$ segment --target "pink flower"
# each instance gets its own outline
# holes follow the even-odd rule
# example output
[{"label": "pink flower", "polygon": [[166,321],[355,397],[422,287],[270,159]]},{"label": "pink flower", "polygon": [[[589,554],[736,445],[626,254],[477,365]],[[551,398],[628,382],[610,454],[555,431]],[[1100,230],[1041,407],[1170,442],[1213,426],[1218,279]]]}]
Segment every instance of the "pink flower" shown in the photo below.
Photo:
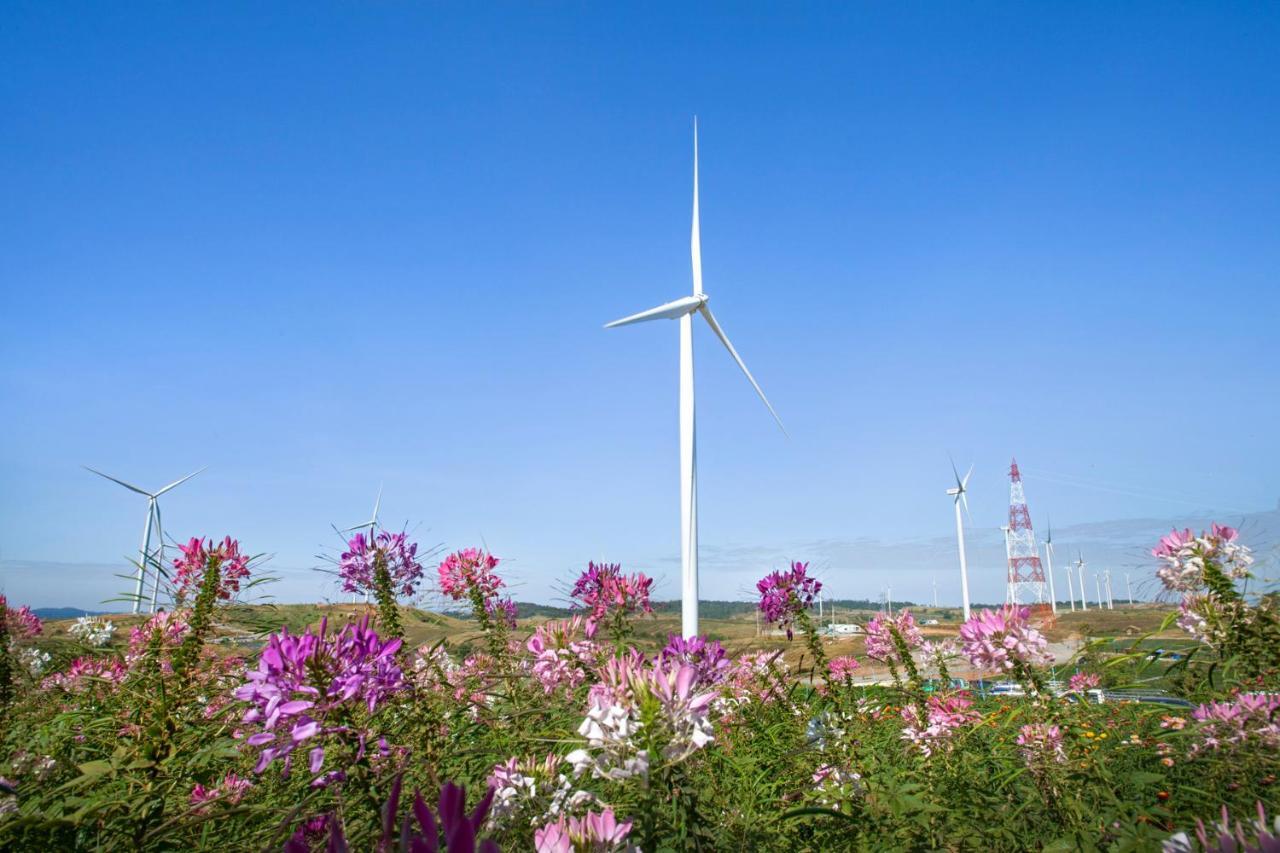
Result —
[{"label": "pink flower", "polygon": [[1237,543],[1238,531],[1231,527],[1213,523],[1209,532],[1202,532],[1199,537],[1193,536],[1189,528],[1179,532],[1175,530],[1161,538],[1159,545],[1151,553],[1163,563],[1155,572],[1167,589],[1184,593],[1197,591],[1206,584],[1206,567],[1211,564],[1232,579],[1247,578],[1253,559],[1250,549]]},{"label": "pink flower", "polygon": [[471,597],[473,591],[486,601],[495,596],[504,584],[494,571],[500,560],[492,555],[475,548],[469,548],[450,554],[438,567],[439,580],[442,592],[454,600],[460,600]]},{"label": "pink flower", "polygon": [[584,609],[587,613],[589,637],[594,635],[596,627],[612,614],[620,618],[643,613],[652,613],[650,602],[650,591],[653,581],[642,573],[624,575],[619,564],[596,564],[591,562],[575,582],[571,595],[575,606]]},{"label": "pink flower", "polygon": [[811,607],[822,586],[821,582],[807,575],[807,563],[793,562],[789,570],[772,572],[757,583],[760,599],[758,607],[768,623],[784,628],[789,640],[794,637],[794,621],[806,609]]},{"label": "pink flower", "polygon": [[1088,690],[1097,688],[1101,682],[1099,675],[1092,673],[1078,673],[1073,674],[1069,679],[1068,684],[1068,692],[1075,693],[1082,693]]},{"label": "pink flower", "polygon": [[194,590],[198,590],[207,569],[215,560],[219,567],[220,575],[217,597],[222,600],[230,600],[240,589],[240,583],[249,576],[249,558],[239,552],[239,543],[228,536],[215,547],[206,546],[204,538],[193,538],[185,545],[179,545],[182,555],[173,561],[176,599],[181,602]]},{"label": "pink flower", "polygon": [[197,807],[192,811],[199,814],[207,813],[211,804],[218,799],[232,805],[238,804],[248,789],[252,787],[252,783],[247,779],[242,778],[233,773],[227,773],[218,785],[207,787],[199,783],[194,786],[189,798],[190,805]]},{"label": "pink flower", "polygon": [[582,638],[584,631],[584,622],[581,616],[575,616],[570,619],[544,623],[536,628],[534,633],[526,643],[526,648],[534,657],[532,672],[542,685],[545,693],[549,694],[563,689],[567,693],[585,682],[590,668],[594,663],[599,653],[596,644],[590,640]]},{"label": "pink flower", "polygon": [[854,672],[859,666],[857,660],[852,656],[840,656],[832,659],[829,664],[830,673],[833,679],[844,681],[853,679]]},{"label": "pink flower", "polygon": [[1263,693],[1240,693],[1231,702],[1214,702],[1200,705],[1191,715],[1200,725],[1201,742],[1192,747],[1192,753],[1255,744],[1259,748],[1272,750],[1280,749],[1280,696]]},{"label": "pink flower", "polygon": [[1020,747],[1024,760],[1029,767],[1036,767],[1046,763],[1064,763],[1068,760],[1063,745],[1062,731],[1058,726],[1044,723],[1034,723],[1021,726],[1016,742]]},{"label": "pink flower", "polygon": [[41,683],[42,690],[59,689],[69,692],[81,692],[89,689],[96,684],[110,686],[118,684],[124,680],[127,671],[119,661],[108,659],[83,657],[77,659],[64,671],[46,677]]},{"label": "pink flower", "polygon": [[901,658],[893,634],[895,630],[909,650],[920,647],[924,641],[922,635],[909,610],[903,610],[895,617],[880,613],[867,623],[865,644],[867,657],[880,661],[901,663]]},{"label": "pink flower", "polygon": [[34,638],[42,633],[43,628],[41,620],[25,605],[16,609],[8,608],[6,597],[0,594],[0,607],[5,609],[7,631],[11,637],[21,640]]},{"label": "pink flower", "polygon": [[1031,613],[1028,607],[1007,606],[998,610],[983,610],[961,626],[962,652],[975,667],[1000,671],[1013,671],[1018,665],[1029,666],[1035,663],[1047,663],[1053,659],[1046,652],[1047,640],[1027,622]]},{"label": "pink flower", "polygon": [[602,813],[588,812],[582,819],[563,816],[535,831],[534,840],[536,853],[572,853],[576,850],[585,850],[594,853],[609,853],[627,850],[625,840],[633,827],[631,821],[618,821],[611,809],[605,809]]},{"label": "pink flower", "polygon": [[901,715],[907,725],[902,731],[902,738],[917,747],[928,758],[938,749],[950,747],[949,739],[957,729],[975,720],[977,716],[972,710],[972,699],[965,691],[951,694],[931,694],[926,701],[926,720],[922,723],[919,717],[919,711],[915,706],[907,705],[902,708]]}]

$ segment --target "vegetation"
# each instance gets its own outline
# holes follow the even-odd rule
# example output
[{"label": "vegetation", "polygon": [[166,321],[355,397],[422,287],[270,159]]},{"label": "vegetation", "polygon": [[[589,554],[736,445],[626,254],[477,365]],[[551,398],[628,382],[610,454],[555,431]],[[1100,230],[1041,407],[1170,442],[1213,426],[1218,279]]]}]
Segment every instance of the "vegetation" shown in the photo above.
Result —
[{"label": "vegetation", "polygon": [[[447,556],[438,569],[440,590],[468,609],[465,620],[397,606],[421,584],[422,566],[403,534],[354,539],[339,568],[351,591],[371,594],[372,605],[247,606],[234,601],[251,568],[234,541],[192,540],[175,566],[175,609],[149,618],[89,617],[56,626],[0,603],[0,849],[548,850],[1161,850],[1229,849],[1224,832],[1243,850],[1274,843],[1257,808],[1276,813],[1280,751],[1280,637],[1272,598],[1244,595],[1247,564],[1232,531],[1216,530],[1156,549],[1168,584],[1185,596],[1176,614],[1149,610],[1078,614],[1061,622],[1096,627],[1065,669],[1051,666],[1047,650],[1064,626],[1043,633],[1025,608],[985,610],[961,626],[922,627],[909,610],[870,618],[859,639],[823,640],[810,609],[821,586],[800,562],[761,580],[760,618],[796,639],[756,636],[753,616],[712,610],[709,638],[668,636],[675,619],[649,601],[649,579],[608,565],[590,566],[573,587],[573,609],[563,618],[519,622],[494,556],[472,549]],[[1195,700],[1191,707],[1093,699],[1120,688],[1169,689]],[[1019,684],[1018,696],[962,689],[951,678],[970,672]]]}]

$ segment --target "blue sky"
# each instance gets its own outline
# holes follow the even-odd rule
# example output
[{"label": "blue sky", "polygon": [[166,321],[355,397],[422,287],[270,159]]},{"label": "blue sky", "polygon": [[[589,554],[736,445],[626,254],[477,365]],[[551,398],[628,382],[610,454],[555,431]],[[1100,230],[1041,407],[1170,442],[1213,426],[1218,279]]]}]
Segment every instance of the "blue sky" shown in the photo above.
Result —
[{"label": "blue sky", "polygon": [[[792,432],[786,440],[706,330],[697,334],[701,541],[718,555],[703,578],[706,597],[742,596],[772,562],[819,542],[878,542],[876,559],[826,557],[819,569],[835,595],[925,597],[936,574],[943,598],[956,599],[953,558],[905,573],[892,554],[951,534],[947,453],[974,463],[973,525],[995,529],[1007,511],[1009,455],[1023,463],[1033,518],[1062,528],[1114,519],[1271,510],[1280,491],[1276,448],[1280,240],[1280,9],[1262,4],[1134,4],[652,5],[627,11],[614,4],[7,4],[0,51],[0,565],[11,597],[43,604],[91,604],[122,584],[108,575],[137,546],[144,504],[78,468],[86,463],[148,486],[211,466],[163,505],[171,535],[237,535],[251,550],[269,552],[286,601],[331,594],[314,556],[338,543],[328,524],[362,521],[383,481],[385,521],[452,548],[483,542],[504,558],[519,597],[547,600],[586,559],[606,557],[659,576],[661,596],[677,592],[676,325],[602,331],[603,322],[687,293],[692,115],[701,121],[704,272],[717,315]],[[974,577],[975,598],[1002,598],[999,560]]]}]

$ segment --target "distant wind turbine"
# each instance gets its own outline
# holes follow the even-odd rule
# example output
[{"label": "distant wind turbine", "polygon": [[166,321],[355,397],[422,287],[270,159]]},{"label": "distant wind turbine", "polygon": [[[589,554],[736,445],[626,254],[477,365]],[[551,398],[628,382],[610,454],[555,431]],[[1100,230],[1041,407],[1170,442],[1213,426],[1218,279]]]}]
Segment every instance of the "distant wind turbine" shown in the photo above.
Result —
[{"label": "distant wind turbine", "polygon": [[1047,533],[1045,541],[1045,549],[1047,564],[1047,576],[1048,578],[1052,612],[1057,614],[1057,606],[1056,591],[1054,587],[1052,534],[1051,521],[1047,523]]},{"label": "distant wind turbine", "polygon": [[965,514],[968,514],[967,495],[967,484],[974,468],[972,464],[964,477],[960,477],[953,461],[952,462],[953,474],[955,478],[956,486],[946,490],[946,494],[954,497],[954,505],[960,565],[963,618],[967,621],[970,617],[970,601],[964,533],[961,511],[961,506],[963,502]]},{"label": "distant wind turbine", "polygon": [[679,406],[681,508],[682,620],[682,632],[686,638],[698,635],[698,591],[697,482],[692,317],[695,312],[699,313],[735,361],[785,434],[782,422],[710,310],[707,296],[703,291],[699,219],[697,123],[694,119],[694,175],[691,249],[693,294],[606,324],[605,329],[658,319],[678,319],[680,323]]},{"label": "distant wind turbine", "polygon": [[1085,583],[1085,577],[1084,568],[1086,564],[1083,559],[1082,552],[1078,551],[1078,558],[1076,565],[1078,572],[1078,579],[1080,591],[1081,607],[1084,612],[1088,612],[1087,601],[1087,593]]},{"label": "distant wind turbine", "polygon": [[344,530],[343,533],[359,531],[368,528],[368,536],[370,541],[372,541],[378,521],[381,495],[384,487],[381,483],[375,500],[375,504],[370,520],[361,523]]},{"label": "distant wind turbine", "polygon": [[[368,545],[372,547],[379,514],[381,496],[383,489],[383,484],[380,483],[371,518],[367,522],[363,522],[342,531],[344,533],[348,533],[368,529]],[[366,604],[370,598],[368,590],[365,591],[365,598]]]},{"label": "distant wind turbine", "polygon": [[[145,575],[149,564],[154,565],[155,572],[150,605],[151,613],[156,610],[161,573],[164,562],[164,546],[158,498],[205,470],[203,468],[165,486],[153,493],[84,465],[87,470],[143,496],[148,497],[148,506],[137,570],[132,612],[136,614],[140,612],[144,589]],[[151,547],[153,529],[158,545],[153,555]]]},{"label": "distant wind turbine", "polygon": [[1076,612],[1075,595],[1073,581],[1073,574],[1072,567],[1069,562],[1065,569],[1065,573],[1068,585],[1068,589],[1071,611]]}]

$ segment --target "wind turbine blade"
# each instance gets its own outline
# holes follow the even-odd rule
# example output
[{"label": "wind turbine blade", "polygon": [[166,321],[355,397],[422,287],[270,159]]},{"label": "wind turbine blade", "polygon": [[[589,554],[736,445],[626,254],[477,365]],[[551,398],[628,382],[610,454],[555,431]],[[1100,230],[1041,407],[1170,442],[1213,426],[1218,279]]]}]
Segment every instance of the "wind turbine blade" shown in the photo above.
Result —
[{"label": "wind turbine blade", "polygon": [[687,296],[606,324],[604,328],[613,328],[640,322],[658,319],[675,319],[690,313],[703,303],[704,299],[699,296]]},{"label": "wind turbine blade", "polygon": [[949,460],[953,471],[953,475],[956,481],[957,487],[961,487],[961,479],[959,475],[954,462],[954,458],[949,454],[948,455]]},{"label": "wind turbine blade", "polygon": [[965,514],[968,519],[970,526],[972,526],[972,518],[969,509],[967,498],[967,492],[961,491],[958,496],[962,502]]},{"label": "wind turbine blade", "polygon": [[202,472],[208,469],[206,466],[164,487],[154,494],[156,498],[173,489]]},{"label": "wind turbine blade", "polygon": [[961,483],[961,488],[967,490],[967,484],[973,472],[974,467],[971,463],[971,465],[963,479]]},{"label": "wind turbine blade", "polygon": [[150,498],[151,494],[139,488],[88,466],[82,466],[87,470],[124,487],[132,491]]},{"label": "wind turbine blade", "polygon": [[700,233],[698,162],[698,144],[697,119],[695,115],[694,122],[694,161],[693,184],[693,206],[691,232],[691,254],[693,281],[693,294],[700,297],[703,293]]},{"label": "wind turbine blade", "polygon": [[762,390],[714,317],[708,306],[704,303],[699,306],[699,311],[704,317],[713,331],[734,359],[761,399],[764,403],[784,434],[789,436],[783,424]]},{"label": "wind turbine blade", "polygon": [[379,512],[381,496],[384,484],[380,483],[379,489],[377,495],[371,523],[376,524]]}]

